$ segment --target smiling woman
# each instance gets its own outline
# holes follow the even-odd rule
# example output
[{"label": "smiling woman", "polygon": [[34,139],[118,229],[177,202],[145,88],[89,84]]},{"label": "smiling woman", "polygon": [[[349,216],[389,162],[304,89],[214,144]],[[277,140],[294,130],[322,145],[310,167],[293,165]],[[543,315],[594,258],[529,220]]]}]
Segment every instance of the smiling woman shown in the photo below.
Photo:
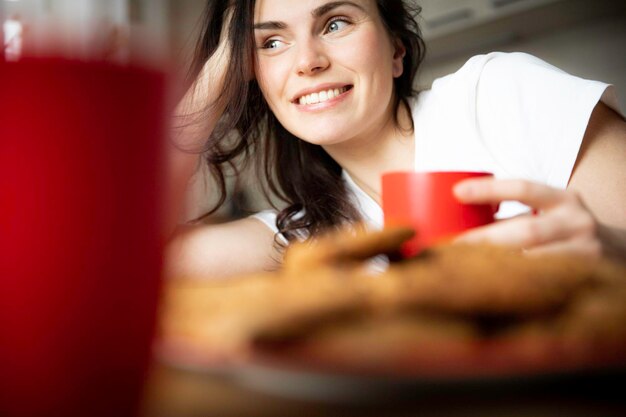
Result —
[{"label": "smiling woman", "polygon": [[[210,109],[225,109],[221,122],[213,132],[207,145],[209,164],[218,178],[223,178],[222,166],[240,154],[255,149],[262,160],[260,165],[264,170],[260,176],[268,180],[269,189],[287,202],[287,207],[279,213],[277,224],[282,236],[289,240],[295,239],[298,233],[314,234],[324,229],[360,219],[360,215],[352,206],[342,180],[342,168],[332,153],[335,148],[341,153],[354,143],[367,140],[374,136],[393,138],[411,133],[408,98],[415,94],[412,85],[419,65],[424,55],[424,46],[414,17],[419,13],[401,1],[325,1],[302,2],[254,0],[238,2],[229,10],[227,1],[210,1],[207,8],[205,29],[198,47],[191,79],[196,79],[210,56],[219,55],[220,44],[238,45],[230,51],[229,71],[217,100],[208,104]],[[234,128],[240,132],[239,141],[227,149],[222,149],[223,138]],[[234,23],[220,36],[219,29],[229,14]],[[401,121],[404,130],[396,131]],[[388,141],[380,140],[378,145],[383,146]],[[246,74],[256,74],[251,81]],[[196,88],[196,96],[204,96]]]},{"label": "smiling woman", "polygon": [[[236,161],[258,159],[258,177],[267,191],[285,202],[281,210],[264,212],[221,227],[195,226],[178,235],[170,246],[171,264],[180,273],[230,274],[277,267],[283,246],[293,241],[315,236],[324,230],[364,221],[368,227],[381,228],[380,175],[387,171],[409,170],[492,171],[496,180],[467,182],[457,188],[457,197],[466,202],[501,203],[500,218],[516,216],[529,206],[542,215],[521,217],[474,230],[461,239],[492,242],[533,251],[572,253],[594,257],[611,253],[623,257],[626,195],[624,165],[626,161],[626,127],[608,84],[573,77],[530,55],[493,53],[472,58],[456,73],[436,81],[430,90],[417,93],[412,87],[425,50],[416,19],[420,9],[403,0],[293,0],[208,0],[202,33],[190,74],[190,88],[177,109],[175,136],[179,148],[204,143],[205,156],[219,186],[219,207],[225,200],[225,178],[231,168],[238,174]],[[179,152],[175,164],[193,167]]]}]

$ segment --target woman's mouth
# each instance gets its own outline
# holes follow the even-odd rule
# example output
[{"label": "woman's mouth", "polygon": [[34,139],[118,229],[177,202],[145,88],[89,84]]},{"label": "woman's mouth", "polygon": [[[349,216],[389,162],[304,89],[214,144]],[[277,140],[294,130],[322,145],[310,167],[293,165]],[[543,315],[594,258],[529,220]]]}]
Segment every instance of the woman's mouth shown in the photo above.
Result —
[{"label": "woman's mouth", "polygon": [[324,103],[332,100],[341,96],[353,88],[353,85],[347,85],[342,87],[325,89],[315,92],[301,96],[294,101],[294,103],[302,106],[307,105]]}]

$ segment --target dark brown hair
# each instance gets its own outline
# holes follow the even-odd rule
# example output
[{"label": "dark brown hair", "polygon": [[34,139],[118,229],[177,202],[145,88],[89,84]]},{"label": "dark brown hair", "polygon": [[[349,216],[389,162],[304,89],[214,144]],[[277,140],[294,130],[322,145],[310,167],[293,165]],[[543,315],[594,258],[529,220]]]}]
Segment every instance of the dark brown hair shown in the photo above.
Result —
[{"label": "dark brown hair", "polygon": [[[226,175],[239,175],[239,169],[254,156],[257,160],[258,175],[263,181],[263,189],[267,198],[271,193],[287,204],[277,216],[277,228],[290,241],[300,236],[312,236],[321,231],[361,219],[358,211],[353,207],[341,174],[343,170],[322,148],[299,139],[285,129],[270,110],[256,81],[248,78],[253,69],[254,47],[253,23],[255,0],[208,0],[204,16],[203,30],[197,46],[190,72],[190,79],[195,78],[204,64],[216,50],[219,43],[221,30],[228,6],[233,8],[232,24],[227,35],[233,48],[227,77],[218,99],[218,105],[226,110],[206,144],[208,165],[218,184],[220,192],[218,202],[208,215],[218,209],[226,200]],[[395,121],[398,125],[399,106],[403,105],[408,109],[408,98],[415,94],[413,87],[414,79],[425,52],[425,48],[416,19],[420,11],[419,6],[411,6],[404,0],[377,0],[378,11],[387,30],[393,39],[401,41],[407,51],[403,59],[404,69],[402,75],[394,80],[394,101]],[[232,134],[233,130],[237,132],[236,138]]]}]

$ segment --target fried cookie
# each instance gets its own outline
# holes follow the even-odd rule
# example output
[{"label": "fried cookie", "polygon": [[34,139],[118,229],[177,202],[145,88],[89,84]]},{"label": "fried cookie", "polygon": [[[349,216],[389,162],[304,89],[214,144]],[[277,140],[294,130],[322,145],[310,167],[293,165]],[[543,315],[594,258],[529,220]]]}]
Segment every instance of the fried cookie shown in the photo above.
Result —
[{"label": "fried cookie", "polygon": [[625,359],[622,347],[626,341],[626,275],[623,266],[602,261],[588,262],[568,257],[529,258],[507,249],[489,246],[448,245],[432,248],[418,258],[392,264],[381,274],[373,275],[364,270],[362,259],[397,249],[412,233],[404,228],[369,234],[357,234],[353,231],[325,236],[308,245],[297,245],[289,250],[285,268],[277,272],[219,281],[171,281],[163,306],[162,333],[165,338],[179,340],[222,357],[241,359],[260,352],[294,356],[298,360],[314,358],[320,363],[346,365],[348,369],[375,370],[394,369],[399,372],[443,373],[536,370],[590,364],[603,356],[619,361]]},{"label": "fried cookie", "polygon": [[382,254],[391,254],[397,252],[402,244],[416,233],[412,229],[400,227],[388,228],[379,231],[369,232],[362,227],[357,227],[353,229],[328,233],[319,238],[292,244],[285,255],[283,266],[284,271],[288,274],[292,273],[297,274],[298,271],[306,271],[324,265],[334,266],[349,265],[355,266],[360,261]]},{"label": "fried cookie", "polygon": [[600,278],[595,264],[569,257],[529,258],[520,253],[499,247],[482,245],[448,245],[431,249],[429,254],[421,259],[392,266],[388,274],[402,284],[398,290],[397,299],[389,302],[402,305],[419,307],[452,313],[478,316],[493,315],[503,315],[518,316],[547,314],[563,307],[576,293],[596,284]]}]

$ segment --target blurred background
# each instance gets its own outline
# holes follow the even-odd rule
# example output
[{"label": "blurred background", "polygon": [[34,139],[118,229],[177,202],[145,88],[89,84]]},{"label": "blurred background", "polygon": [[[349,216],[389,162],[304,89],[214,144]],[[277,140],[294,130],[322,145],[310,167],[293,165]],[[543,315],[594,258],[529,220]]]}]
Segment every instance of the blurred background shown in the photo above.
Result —
[{"label": "blurred background", "polygon": [[[428,88],[434,79],[456,71],[470,56],[493,51],[523,51],[534,55],[570,73],[584,78],[600,80],[615,85],[622,110],[626,108],[626,1],[612,0],[413,0],[424,9],[419,20],[428,49],[416,86],[421,89]],[[126,25],[159,27],[165,35],[158,43],[157,47],[168,51],[173,61],[177,78],[183,78],[200,28],[199,22],[206,0],[2,0],[4,4],[3,40],[7,57],[19,50],[20,34],[28,29],[23,17],[30,7],[75,19],[93,13],[108,13],[114,29]],[[253,185],[244,179],[241,190],[219,213],[214,219],[240,217],[248,211],[256,211],[268,206]],[[195,218],[207,210],[211,203],[212,186],[201,169],[190,184],[188,219]],[[124,40],[119,31],[111,34],[112,49],[119,49]]]},{"label": "blurred background", "polygon": [[147,49],[143,55],[145,59],[152,55],[164,58],[174,51],[169,43],[171,36],[170,8],[177,2],[171,0],[0,0],[0,18],[1,22],[0,39],[3,43],[5,58],[10,61],[18,59],[25,42],[29,43],[29,50],[36,53],[39,48],[44,51],[50,39],[51,28],[54,28],[55,45],[63,49],[65,56],[85,58],[95,56],[94,48],[97,52],[99,57],[120,62],[128,61],[131,51],[136,55],[131,46],[137,46],[140,37],[147,38],[150,42],[142,42],[142,47]]}]

